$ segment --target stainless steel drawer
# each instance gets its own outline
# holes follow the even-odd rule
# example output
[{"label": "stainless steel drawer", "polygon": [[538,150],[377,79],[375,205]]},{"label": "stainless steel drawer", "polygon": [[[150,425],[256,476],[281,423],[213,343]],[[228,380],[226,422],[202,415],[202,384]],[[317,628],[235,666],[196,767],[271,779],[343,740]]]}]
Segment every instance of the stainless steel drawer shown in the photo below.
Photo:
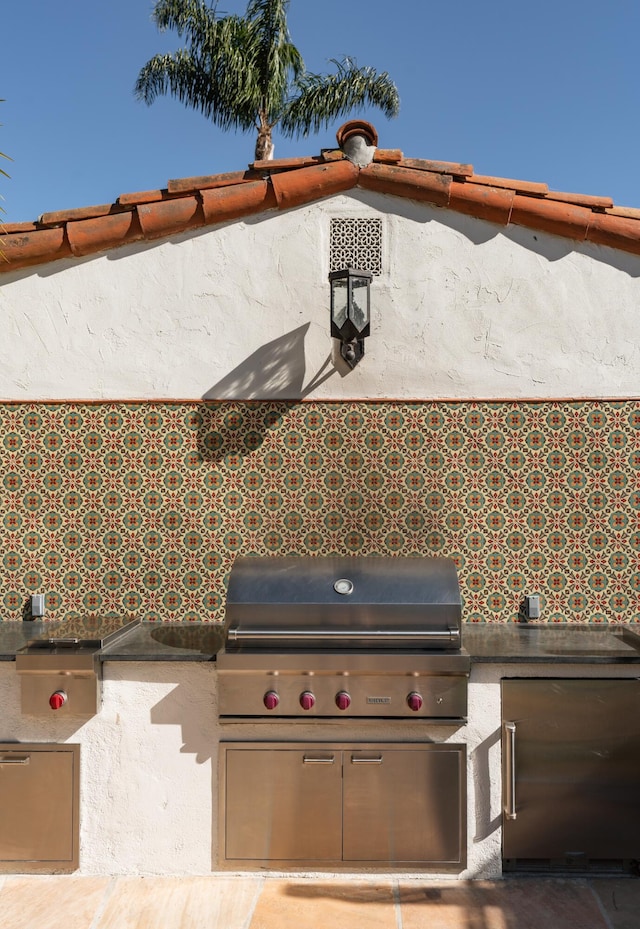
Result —
[{"label": "stainless steel drawer", "polygon": [[50,872],[75,870],[79,863],[79,745],[65,745],[14,743],[0,743],[0,870],[27,872],[31,871]]}]

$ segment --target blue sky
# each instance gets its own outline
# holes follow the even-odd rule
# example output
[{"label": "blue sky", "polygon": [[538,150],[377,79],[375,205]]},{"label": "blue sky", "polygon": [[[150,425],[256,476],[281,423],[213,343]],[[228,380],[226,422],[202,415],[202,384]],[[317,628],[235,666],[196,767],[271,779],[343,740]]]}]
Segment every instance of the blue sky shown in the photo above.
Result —
[{"label": "blue sky", "polygon": [[[291,0],[289,27],[310,71],[329,71],[328,59],[349,55],[391,75],[401,92],[401,114],[390,122],[375,111],[354,114],[371,120],[379,131],[380,147],[399,148],[408,156],[472,163],[477,173],[544,182],[556,190],[611,196],[618,205],[640,207],[640,173],[636,164],[640,143],[640,4],[635,0],[539,0],[531,5],[512,0],[433,2],[429,0]],[[224,133],[172,98],[162,98],[149,107],[134,100],[132,88],[141,65],[156,52],[177,49],[181,40],[173,33],[159,33],[150,18],[151,0],[4,0],[1,14],[0,149],[14,159],[2,165],[12,177],[0,179],[6,222],[31,221],[45,212],[114,201],[121,193],[165,187],[168,179],[242,169],[252,160],[254,140],[250,135]],[[317,136],[289,141],[275,135],[276,158],[312,154],[334,144],[338,121]],[[244,12],[246,0],[220,0],[218,10]]]}]

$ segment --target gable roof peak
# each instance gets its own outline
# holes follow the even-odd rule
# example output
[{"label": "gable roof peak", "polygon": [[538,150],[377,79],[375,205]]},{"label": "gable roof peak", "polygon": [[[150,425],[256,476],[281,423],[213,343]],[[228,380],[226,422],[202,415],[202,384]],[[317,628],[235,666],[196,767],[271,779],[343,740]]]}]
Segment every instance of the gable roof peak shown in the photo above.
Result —
[{"label": "gable roof peak", "polygon": [[336,134],[336,139],[339,147],[347,159],[359,168],[365,168],[373,162],[378,142],[378,135],[376,129],[371,123],[361,120],[351,120],[339,127]]}]

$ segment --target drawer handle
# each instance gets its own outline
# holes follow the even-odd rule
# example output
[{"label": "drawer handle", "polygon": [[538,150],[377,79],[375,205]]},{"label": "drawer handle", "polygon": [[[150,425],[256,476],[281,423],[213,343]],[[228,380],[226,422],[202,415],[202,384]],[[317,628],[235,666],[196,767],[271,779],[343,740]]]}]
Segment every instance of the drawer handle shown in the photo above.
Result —
[{"label": "drawer handle", "polygon": [[504,811],[505,817],[509,820],[513,820],[517,819],[516,806],[515,758],[515,740],[516,726],[514,722],[505,722],[505,800]]},{"label": "drawer handle", "polygon": [[383,760],[382,756],[371,757],[367,757],[351,755],[351,764],[382,764]]},{"label": "drawer handle", "polygon": [[25,765],[30,763],[30,755],[22,755],[20,756],[10,756],[0,757],[0,765],[11,764],[16,764]]},{"label": "drawer handle", "polygon": [[311,756],[303,755],[303,764],[333,764],[335,761],[335,757],[334,755],[322,757],[322,756]]}]

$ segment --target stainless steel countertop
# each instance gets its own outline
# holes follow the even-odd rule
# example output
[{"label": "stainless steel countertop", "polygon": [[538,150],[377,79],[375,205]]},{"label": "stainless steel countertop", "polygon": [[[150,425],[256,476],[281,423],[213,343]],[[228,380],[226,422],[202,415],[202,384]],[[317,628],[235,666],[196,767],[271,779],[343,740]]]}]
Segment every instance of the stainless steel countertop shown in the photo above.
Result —
[{"label": "stainless steel countertop", "polygon": [[[640,626],[564,624],[560,625],[500,623],[462,624],[462,643],[474,663],[607,663],[640,663]],[[223,645],[222,626],[206,623],[165,623],[143,622],[125,636],[99,653],[99,659],[106,661],[212,661]],[[46,633],[47,624],[40,622],[0,622],[0,661],[13,661],[17,651],[36,635]]]}]

